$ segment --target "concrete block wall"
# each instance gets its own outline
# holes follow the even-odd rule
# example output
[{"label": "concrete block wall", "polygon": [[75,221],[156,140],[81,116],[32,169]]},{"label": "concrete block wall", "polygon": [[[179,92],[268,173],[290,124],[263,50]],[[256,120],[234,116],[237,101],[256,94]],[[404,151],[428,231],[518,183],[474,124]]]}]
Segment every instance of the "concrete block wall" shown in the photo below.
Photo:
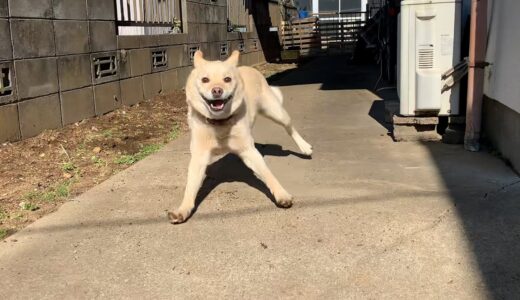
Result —
[{"label": "concrete block wall", "polygon": [[499,151],[503,158],[508,160],[511,165],[516,171],[520,173],[520,114],[497,100],[485,96],[483,103],[483,127],[482,129],[484,137]]},{"label": "concrete block wall", "polygon": [[[235,49],[242,52],[240,63],[244,65],[254,65],[265,61],[256,32],[238,33],[228,33],[226,22],[227,0],[185,0],[183,4],[184,30],[182,34],[147,36],[118,36],[115,20],[115,8],[113,0],[0,0],[0,66],[4,79],[12,88],[0,95],[0,142],[15,141],[35,136],[47,129],[54,129],[92,117],[107,113],[124,105],[132,105],[161,93],[168,93],[182,88],[192,66],[190,54],[196,49],[201,49],[209,60],[223,59]],[[168,61],[162,66],[153,67],[152,52],[164,51]],[[98,67],[95,62],[102,62],[102,68]]]}]

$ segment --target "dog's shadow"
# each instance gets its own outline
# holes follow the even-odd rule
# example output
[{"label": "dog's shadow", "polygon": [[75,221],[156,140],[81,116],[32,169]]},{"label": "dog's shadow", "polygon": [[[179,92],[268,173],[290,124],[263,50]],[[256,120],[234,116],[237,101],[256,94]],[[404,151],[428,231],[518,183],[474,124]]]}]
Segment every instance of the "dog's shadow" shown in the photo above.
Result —
[{"label": "dog's shadow", "polygon": [[[216,187],[222,183],[231,182],[243,182],[260,191],[276,205],[275,199],[266,185],[259,179],[253,173],[242,161],[239,157],[233,154],[228,154],[211,165],[209,165],[206,171],[206,177],[197,195],[195,206],[192,216],[195,214],[199,206]],[[280,145],[270,144],[263,144],[255,143],[255,146],[263,156],[279,156],[279,157],[292,155],[304,159],[311,159],[311,157],[289,150],[283,149]]]}]

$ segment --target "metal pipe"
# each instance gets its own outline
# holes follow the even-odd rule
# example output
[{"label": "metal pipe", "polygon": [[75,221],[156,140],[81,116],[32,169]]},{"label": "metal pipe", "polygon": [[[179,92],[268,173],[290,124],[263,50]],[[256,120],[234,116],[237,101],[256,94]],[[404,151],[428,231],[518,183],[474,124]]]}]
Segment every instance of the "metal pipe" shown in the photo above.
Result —
[{"label": "metal pipe", "polygon": [[487,0],[472,0],[471,7],[470,41],[469,52],[468,90],[467,95],[466,126],[464,141],[464,146],[466,150],[473,151],[480,151],[480,137],[482,113],[483,94],[485,57],[486,53],[487,25]]}]

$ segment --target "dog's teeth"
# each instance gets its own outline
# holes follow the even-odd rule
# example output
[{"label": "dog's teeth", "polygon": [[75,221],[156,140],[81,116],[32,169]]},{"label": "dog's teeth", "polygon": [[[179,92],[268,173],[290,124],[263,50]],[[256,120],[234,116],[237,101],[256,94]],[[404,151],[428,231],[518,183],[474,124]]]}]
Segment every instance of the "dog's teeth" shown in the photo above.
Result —
[{"label": "dog's teeth", "polygon": [[222,110],[224,108],[225,104],[225,102],[221,101],[215,101],[217,102],[210,103],[211,108],[215,110]]}]

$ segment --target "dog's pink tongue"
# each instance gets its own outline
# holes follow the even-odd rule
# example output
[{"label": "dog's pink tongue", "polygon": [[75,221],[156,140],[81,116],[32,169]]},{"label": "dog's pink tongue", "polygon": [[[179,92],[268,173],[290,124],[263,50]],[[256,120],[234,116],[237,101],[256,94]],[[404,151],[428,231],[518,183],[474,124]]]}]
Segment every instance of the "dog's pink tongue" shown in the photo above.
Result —
[{"label": "dog's pink tongue", "polygon": [[211,107],[216,110],[221,110],[223,109],[225,104],[223,100],[218,100],[211,102]]}]

